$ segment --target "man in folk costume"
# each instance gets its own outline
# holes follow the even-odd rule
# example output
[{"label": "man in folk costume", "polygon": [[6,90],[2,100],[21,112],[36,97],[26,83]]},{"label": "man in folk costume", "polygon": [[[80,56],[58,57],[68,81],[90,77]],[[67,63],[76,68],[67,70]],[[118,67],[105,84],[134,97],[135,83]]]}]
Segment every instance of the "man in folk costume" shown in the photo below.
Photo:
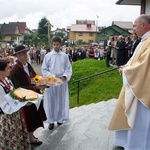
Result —
[{"label": "man in folk costume", "polygon": [[109,130],[115,130],[116,132],[115,133],[114,144],[118,146],[124,147],[125,150],[150,150],[150,141],[149,143],[150,135],[150,94],[149,96],[150,88],[150,82],[149,84],[150,78],[150,23],[150,17],[144,14],[142,15],[141,15],[135,20],[134,25],[134,29],[137,34],[141,37],[141,41],[137,47],[134,53],[134,54],[125,66],[120,67],[120,70],[119,70],[122,75],[123,79],[123,86],[119,96],[117,104],[112,117],[111,121],[109,125]]},{"label": "man in folk costume", "polygon": [[[31,65],[27,62],[28,58],[27,54],[28,50],[25,46],[21,45],[15,47],[15,55],[17,58],[18,59],[17,62],[11,71],[10,76],[10,78],[13,83],[15,88],[19,88],[20,87],[28,89],[30,89],[39,93],[40,93],[40,90],[38,90],[42,87],[38,85],[32,85],[31,82],[31,78],[33,78],[36,74]],[[44,127],[43,122],[45,119],[46,121],[46,115],[44,110],[43,103],[41,103],[39,109],[37,110],[35,105],[33,104],[28,107],[24,107],[21,109],[24,117],[29,135],[30,139],[30,143],[32,144],[39,145],[43,143],[33,136],[33,132],[38,128],[40,127]]]},{"label": "man in folk costume", "polygon": [[60,125],[65,121],[69,119],[69,98],[68,85],[68,81],[70,80],[72,73],[72,69],[71,64],[69,60],[68,55],[63,52],[60,50],[61,44],[61,39],[58,37],[54,37],[52,41],[53,45],[53,50],[49,53],[45,55],[42,65],[42,72],[43,76],[46,76],[53,75],[59,78],[63,81],[63,83],[57,86],[51,86],[45,90],[44,95],[44,106],[47,117],[47,118],[46,122],[49,123],[49,128],[51,131],[54,127],[54,122],[57,122],[58,125]]}]

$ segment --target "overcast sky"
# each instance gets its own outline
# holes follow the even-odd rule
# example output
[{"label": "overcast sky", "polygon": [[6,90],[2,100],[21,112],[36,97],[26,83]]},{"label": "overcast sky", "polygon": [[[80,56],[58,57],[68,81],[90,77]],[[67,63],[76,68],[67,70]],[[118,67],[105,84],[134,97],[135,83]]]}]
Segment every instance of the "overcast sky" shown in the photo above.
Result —
[{"label": "overcast sky", "polygon": [[54,27],[51,29],[53,30],[57,28],[66,28],[66,27],[76,23],[76,20],[86,20],[84,19],[93,20],[97,21],[97,16],[99,16],[98,21],[98,26],[110,26],[113,20],[114,21],[130,21],[134,22],[135,18],[140,15],[140,7],[138,6],[126,6],[116,5],[117,0],[8,0],[10,1],[4,0],[0,0],[1,7],[0,10],[0,24],[4,23],[15,22],[19,21],[20,22],[25,22],[27,23],[27,27],[31,29],[34,29],[38,28],[38,24],[41,19],[41,18],[46,17]]}]

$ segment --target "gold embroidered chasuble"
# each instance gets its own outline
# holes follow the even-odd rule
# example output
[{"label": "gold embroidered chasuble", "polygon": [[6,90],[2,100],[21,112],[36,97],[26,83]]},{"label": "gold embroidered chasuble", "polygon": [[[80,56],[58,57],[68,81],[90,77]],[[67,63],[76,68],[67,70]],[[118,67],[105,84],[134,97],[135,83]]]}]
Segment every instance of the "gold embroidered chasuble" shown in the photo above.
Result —
[{"label": "gold embroidered chasuble", "polygon": [[[140,101],[149,109],[150,109],[150,33],[146,38],[142,39],[141,43],[138,44],[141,44],[137,47],[136,52],[134,55],[128,62],[123,70],[124,73],[127,81],[128,85],[132,91],[134,96],[130,104],[131,105],[135,105],[132,102],[135,98]],[[112,118],[109,125],[109,130],[127,130],[133,128],[129,125],[128,121],[129,119],[125,112],[129,110],[126,109],[130,109],[130,105],[128,108],[126,108],[125,103],[125,95],[127,91],[126,92],[126,87],[123,85],[113,114]]]}]

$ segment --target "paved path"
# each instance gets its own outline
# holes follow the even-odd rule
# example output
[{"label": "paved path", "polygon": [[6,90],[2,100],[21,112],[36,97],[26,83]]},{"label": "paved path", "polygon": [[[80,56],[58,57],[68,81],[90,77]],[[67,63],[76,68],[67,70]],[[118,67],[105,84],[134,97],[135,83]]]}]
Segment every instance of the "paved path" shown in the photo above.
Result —
[{"label": "paved path", "polygon": [[35,150],[113,150],[114,148],[113,144],[113,140],[114,132],[109,131],[108,128],[109,123],[114,109],[115,104],[117,100],[116,99],[112,99],[108,101],[103,101],[98,103],[74,108],[70,110],[70,119],[62,125],[58,127],[55,123],[55,127],[52,131],[48,129],[48,124],[44,124],[45,126],[44,128],[40,128],[35,131],[35,136],[39,137],[39,139],[43,141],[42,145],[38,147],[35,147]]}]

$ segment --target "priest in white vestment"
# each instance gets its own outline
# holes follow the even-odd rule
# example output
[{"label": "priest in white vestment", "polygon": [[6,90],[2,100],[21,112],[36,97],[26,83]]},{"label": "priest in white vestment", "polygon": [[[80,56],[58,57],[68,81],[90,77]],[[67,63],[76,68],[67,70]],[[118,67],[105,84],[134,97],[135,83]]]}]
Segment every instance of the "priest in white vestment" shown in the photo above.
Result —
[{"label": "priest in white vestment", "polygon": [[49,123],[49,128],[51,131],[54,127],[54,125],[55,121],[58,125],[60,125],[65,121],[69,119],[69,98],[68,85],[68,81],[70,80],[72,73],[72,67],[70,63],[68,55],[63,52],[60,50],[61,44],[61,39],[58,37],[54,37],[52,41],[53,45],[53,47],[52,51],[45,55],[42,65],[42,72],[43,76],[47,76],[52,75],[56,76],[62,79],[63,83],[57,86],[50,86],[50,87],[45,89],[44,96],[44,106],[47,117],[46,123]]},{"label": "priest in white vestment", "polygon": [[112,117],[111,121],[109,125],[109,130],[116,130],[115,134],[114,143],[116,146],[120,146],[124,148],[124,150],[150,150],[150,141],[149,143],[150,137],[150,17],[143,14],[136,19],[134,23],[134,31],[141,37],[141,41],[137,47],[133,55],[126,65],[120,68],[120,72],[123,78],[123,86],[119,96],[117,104]]}]

